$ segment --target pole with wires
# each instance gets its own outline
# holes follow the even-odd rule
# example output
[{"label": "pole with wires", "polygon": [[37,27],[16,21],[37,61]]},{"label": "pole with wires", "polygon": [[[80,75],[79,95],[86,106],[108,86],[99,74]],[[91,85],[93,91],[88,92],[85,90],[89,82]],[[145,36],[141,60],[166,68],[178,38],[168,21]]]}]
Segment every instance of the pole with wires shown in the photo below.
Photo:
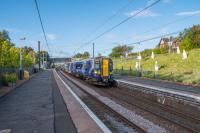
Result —
[{"label": "pole with wires", "polygon": [[42,60],[43,64],[42,63],[43,66],[43,70],[44,68],[44,51],[43,54],[43,62]]},{"label": "pole with wires", "polygon": [[93,60],[94,58],[94,53],[95,47],[95,43],[93,43]]},{"label": "pole with wires", "polygon": [[[104,35],[110,32],[126,22],[130,20],[135,17],[144,12],[161,1],[162,0],[157,0],[148,5],[143,8],[134,14],[128,17],[117,24],[111,27],[98,35],[87,42],[82,44],[78,49],[83,46],[86,45],[84,46],[91,44],[91,42],[92,42],[98,39]],[[93,34],[92,32],[91,34]]]}]

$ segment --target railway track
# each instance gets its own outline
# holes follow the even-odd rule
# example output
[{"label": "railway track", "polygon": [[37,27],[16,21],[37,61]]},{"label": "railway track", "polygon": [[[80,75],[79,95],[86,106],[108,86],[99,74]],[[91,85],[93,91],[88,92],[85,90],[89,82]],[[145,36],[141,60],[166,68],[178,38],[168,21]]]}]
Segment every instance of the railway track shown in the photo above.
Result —
[{"label": "railway track", "polygon": [[[73,82],[73,81],[66,77],[66,75],[59,71],[58,72],[61,76],[62,74],[62,78],[65,78],[65,82],[66,80],[70,81],[70,82],[84,93],[87,95],[87,98],[85,97],[81,99],[86,102],[90,105],[91,105],[91,109],[93,110],[94,110],[96,114],[100,115],[100,117],[102,117],[101,114],[106,112],[107,114],[111,114],[114,117],[118,119],[122,122],[126,124],[127,126],[133,128],[135,132],[146,133],[148,133],[145,130],[136,124],[132,122],[126,118],[124,117],[120,114],[105,104],[98,99],[97,98],[86,91],[81,87]],[[93,108],[95,107],[95,109],[92,109]]]},{"label": "railway track", "polygon": [[183,93],[183,92],[184,91],[180,92],[177,90],[174,91],[165,89],[166,88],[159,87],[155,87],[150,85],[146,85],[139,83],[132,82],[119,80],[116,80],[119,85],[123,87],[126,87],[131,89],[134,88],[134,90],[138,90],[146,92],[159,94],[166,97],[170,97],[176,99],[184,101],[184,102],[198,107],[199,105],[200,107],[200,97],[195,95]]},{"label": "railway track", "polygon": [[[193,114],[188,114],[175,109],[169,106],[164,106],[160,104],[151,102],[150,100],[132,95],[132,93],[122,90],[124,89],[115,88],[109,89],[111,88],[105,89],[100,88],[99,90],[100,90],[109,95],[109,97],[113,99],[113,98],[126,103],[130,105],[134,106],[152,114],[169,122],[179,126],[186,130],[190,132],[199,132],[198,126],[200,122],[200,121],[199,117],[195,116],[191,115]],[[161,113],[157,113],[160,112],[155,110],[156,109],[151,109],[154,107],[159,108],[159,110],[162,110],[162,112],[165,112],[169,114],[167,115]],[[187,123],[179,122],[181,121],[176,121],[176,116],[178,116],[180,120],[181,119]],[[197,127],[197,128],[192,128],[191,126],[187,126],[192,124],[191,123],[195,123]],[[139,101],[140,101],[139,105],[136,101],[136,100]],[[132,102],[134,99],[135,101],[133,102]],[[141,103],[142,101],[142,105]],[[175,119],[173,119],[174,117]],[[113,93],[114,92],[116,93]]]},{"label": "railway track", "polygon": [[[127,91],[129,87],[130,88],[137,87],[136,89],[129,89],[130,91],[128,94],[126,91],[114,88],[114,89],[116,92],[115,94],[119,94],[116,96],[113,94],[115,93],[113,93],[108,91],[109,95],[126,102],[127,103],[131,104],[129,105],[137,106],[137,107],[147,111],[168,121],[170,121],[180,126],[185,128],[190,131],[195,132],[200,132],[200,118],[199,111],[198,109],[192,112],[181,110],[178,108],[176,108],[166,104],[162,104],[155,102],[151,101],[151,99],[149,99],[142,97],[136,95],[136,93],[131,93],[131,91],[136,90],[139,92],[138,90],[147,90],[147,92],[149,91],[148,88],[146,88],[139,86],[135,86],[127,84],[126,84],[125,88],[126,87],[128,86]],[[147,109],[151,107],[157,107],[163,111],[164,112],[168,112],[170,113],[166,116],[167,115],[163,115],[154,111],[154,109]],[[128,98],[123,98],[123,94],[124,95],[128,96],[135,100],[145,103],[143,106],[141,106],[135,102],[129,102],[131,101],[126,99]],[[191,103],[189,104],[195,104],[198,108],[199,104],[199,101],[195,101],[195,102],[189,98],[189,101],[186,101]],[[178,119],[182,119],[180,121],[176,120],[176,118],[178,115]],[[167,94],[165,94],[165,96],[170,97],[172,96]],[[188,100],[187,98],[184,98],[184,100]],[[181,98],[183,98],[182,96]]]},{"label": "railway track", "polygon": [[[180,111],[174,109],[168,106],[166,106],[166,107],[159,104],[154,103],[140,97],[135,96],[130,93],[125,93],[125,92],[115,88],[116,93],[113,93],[113,91],[105,90],[103,91],[107,94],[112,98],[119,99],[117,100],[122,101],[128,104],[136,107],[140,109],[150,113],[165,120],[175,124],[191,132],[196,132],[196,133],[200,132],[199,129],[194,129],[199,127],[200,120],[198,116],[198,118],[193,116],[192,114],[187,114]],[[156,111],[155,107],[158,108],[164,112],[164,113],[162,113],[158,111]],[[195,123],[195,128],[193,128],[190,126],[188,126],[193,124],[191,123]],[[181,121],[176,120],[175,121],[177,115]],[[183,121],[184,121],[187,123],[180,122]],[[167,116],[165,113],[168,113]],[[134,102],[131,101],[135,100],[134,101]],[[127,97],[124,97],[125,96]],[[137,102],[138,101],[140,102]]]}]

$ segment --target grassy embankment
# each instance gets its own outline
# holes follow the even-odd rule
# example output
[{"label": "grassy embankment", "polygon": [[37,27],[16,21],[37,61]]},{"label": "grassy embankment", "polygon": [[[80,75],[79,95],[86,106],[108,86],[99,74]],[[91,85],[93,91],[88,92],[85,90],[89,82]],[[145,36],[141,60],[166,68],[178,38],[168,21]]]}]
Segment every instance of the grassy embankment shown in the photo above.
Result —
[{"label": "grassy embankment", "polygon": [[[183,58],[182,54],[179,55],[175,53],[165,54],[155,55],[155,59],[151,59],[150,56],[146,57],[141,60],[141,64],[143,72],[142,71],[142,76],[145,77],[153,78],[154,76],[154,69],[155,61],[158,61],[159,67],[160,65],[160,69],[156,74],[156,78],[160,79],[171,80],[172,80],[185,83],[194,84],[200,84],[200,49],[195,49],[188,52],[188,58],[185,60],[181,59]],[[136,58],[125,58],[121,59],[113,59],[114,65],[114,73],[121,73],[135,76],[136,74],[135,66],[136,62]],[[123,72],[121,71],[123,66]],[[131,66],[131,70],[130,72],[130,68]]]}]

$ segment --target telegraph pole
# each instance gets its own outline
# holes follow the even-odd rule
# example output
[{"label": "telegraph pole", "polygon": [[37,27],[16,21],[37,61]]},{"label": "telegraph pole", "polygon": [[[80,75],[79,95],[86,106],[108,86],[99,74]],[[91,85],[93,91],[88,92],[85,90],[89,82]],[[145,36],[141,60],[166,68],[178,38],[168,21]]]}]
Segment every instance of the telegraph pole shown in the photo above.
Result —
[{"label": "telegraph pole", "polygon": [[95,44],[93,42],[93,59],[94,57],[94,48]]},{"label": "telegraph pole", "polygon": [[40,41],[38,41],[38,54],[39,66],[39,71],[41,66],[40,61]]}]

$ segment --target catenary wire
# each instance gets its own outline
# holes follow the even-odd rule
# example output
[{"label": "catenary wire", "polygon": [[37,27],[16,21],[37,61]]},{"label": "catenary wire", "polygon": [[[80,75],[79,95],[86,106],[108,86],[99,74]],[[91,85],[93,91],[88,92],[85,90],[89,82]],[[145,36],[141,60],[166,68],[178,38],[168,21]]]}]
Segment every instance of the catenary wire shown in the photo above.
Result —
[{"label": "catenary wire", "polygon": [[40,12],[37,1],[38,0],[34,0],[37,11],[37,12],[40,22],[43,34],[47,47],[50,53],[50,48],[48,43],[46,34],[42,20],[40,13]]},{"label": "catenary wire", "polygon": [[[106,24],[120,13],[130,5],[134,0],[129,0],[129,2],[127,3],[118,10],[114,15],[110,16],[104,21],[99,25],[91,32],[85,36],[82,40],[77,43],[78,44],[79,44],[84,41],[89,37],[95,33],[100,29]],[[79,48],[74,51],[74,53],[78,50],[81,46]]]},{"label": "catenary wire", "polygon": [[122,24],[128,21],[134,17],[135,17],[143,12],[156,4],[162,0],[158,0],[154,2],[145,7],[139,11],[134,14],[123,20],[119,23],[108,29],[102,33],[97,36],[86,43],[82,43],[84,44],[80,46],[86,45],[85,46],[96,40],[104,35],[109,32],[120,26]]}]

